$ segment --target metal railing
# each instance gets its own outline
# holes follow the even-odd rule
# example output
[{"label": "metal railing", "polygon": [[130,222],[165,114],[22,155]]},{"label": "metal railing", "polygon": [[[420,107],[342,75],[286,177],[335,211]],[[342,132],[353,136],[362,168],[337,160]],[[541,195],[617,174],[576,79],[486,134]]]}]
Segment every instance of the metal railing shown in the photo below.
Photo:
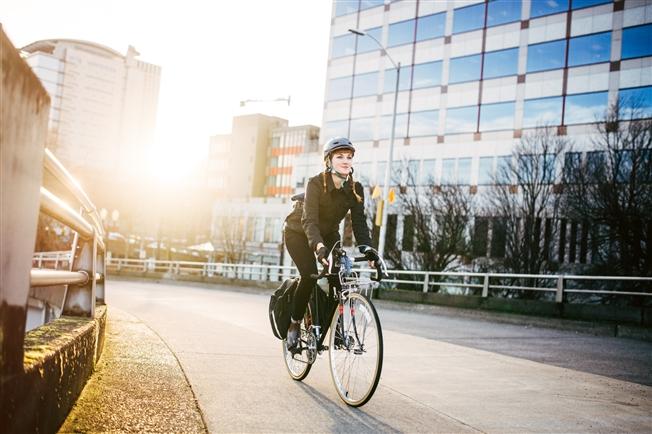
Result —
[{"label": "metal railing", "polygon": [[67,226],[75,233],[70,252],[38,252],[34,254],[32,268],[30,275],[30,288],[26,324],[26,330],[32,329],[48,322],[64,314],[93,317],[96,302],[104,302],[105,294],[104,280],[105,268],[105,254],[104,231],[98,211],[78,183],[50,151],[46,149],[44,157],[44,168],[79,202],[80,210],[76,210],[42,185],[40,192],[40,211]]},{"label": "metal railing", "polygon": [[[437,286],[440,291],[464,295],[477,294],[485,298],[502,291],[533,291],[550,293],[556,302],[562,302],[566,294],[593,294],[622,296],[627,295],[648,297],[652,296],[652,278],[646,277],[559,275],[510,274],[496,273],[452,272],[441,272],[398,270],[388,270],[389,278],[382,281],[386,284],[407,286],[428,294]],[[220,277],[244,280],[277,281],[298,275],[296,267],[259,264],[236,264],[144,259],[146,260],[113,258],[107,261],[107,269],[114,271],[134,271],[146,274],[150,272],[165,273],[172,275],[192,275],[208,277]],[[640,291],[631,291],[615,289],[603,289],[612,282],[627,282],[646,287]],[[580,282],[594,282],[601,283],[600,288],[586,288],[568,284],[572,282],[576,284]],[[372,274],[373,270],[360,267],[361,274]],[[522,281],[530,282],[529,284],[517,283]]]}]

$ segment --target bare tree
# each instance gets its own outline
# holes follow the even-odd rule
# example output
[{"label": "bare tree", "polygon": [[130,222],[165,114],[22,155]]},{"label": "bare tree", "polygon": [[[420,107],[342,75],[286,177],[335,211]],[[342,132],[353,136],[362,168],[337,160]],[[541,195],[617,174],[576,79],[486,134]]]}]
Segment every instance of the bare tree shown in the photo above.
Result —
[{"label": "bare tree", "polygon": [[496,221],[504,225],[505,243],[505,257],[500,263],[502,270],[516,273],[540,274],[556,270],[557,265],[551,254],[552,246],[558,232],[558,220],[562,201],[558,186],[560,178],[557,168],[562,166],[565,151],[571,147],[566,136],[559,136],[552,127],[540,127],[523,137],[513,150],[508,163],[499,166],[493,180],[493,185],[487,196],[485,214],[498,217]]},{"label": "bare tree", "polygon": [[244,228],[244,219],[236,217],[223,216],[218,223],[216,232],[214,233],[216,250],[217,255],[222,255],[225,263],[238,263],[242,261],[246,248],[246,239]]},{"label": "bare tree", "polygon": [[652,237],[652,122],[641,99],[632,98],[612,104],[596,127],[596,133],[592,141],[594,152],[587,153],[585,160],[578,159],[574,167],[568,167],[565,186],[565,208],[568,218],[581,222],[589,228],[591,249],[591,272],[601,274],[652,276],[652,251],[650,244]]},{"label": "bare tree", "polygon": [[[466,187],[453,185],[439,187],[431,178],[422,185],[418,186],[413,172],[407,171],[408,164],[404,164],[402,170],[397,173],[396,184],[404,184],[398,186],[396,198],[402,219],[402,243],[396,235],[389,235],[390,229],[396,232],[397,226],[389,227],[385,250],[385,257],[395,269],[427,271],[453,271],[469,258],[470,248],[468,227],[472,212],[473,198]],[[372,220],[375,215],[375,202],[369,200],[367,216]],[[418,277],[401,276],[407,280],[422,280]],[[433,291],[438,291],[440,287],[436,286]]]}]

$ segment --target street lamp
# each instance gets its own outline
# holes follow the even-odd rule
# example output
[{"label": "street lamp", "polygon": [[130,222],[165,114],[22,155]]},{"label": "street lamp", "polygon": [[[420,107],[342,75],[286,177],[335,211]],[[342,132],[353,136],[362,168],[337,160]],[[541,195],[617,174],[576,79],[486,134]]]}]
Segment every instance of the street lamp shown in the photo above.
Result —
[{"label": "street lamp", "polygon": [[385,208],[389,197],[390,177],[393,158],[393,152],[395,137],[395,132],[397,113],[397,106],[399,87],[401,65],[400,61],[396,64],[387,51],[375,37],[363,31],[355,29],[349,29],[350,32],[359,36],[368,36],[375,42],[390,61],[396,70],[396,82],[394,100],[391,134],[384,180],[383,197],[380,208],[381,216],[381,221],[379,237],[379,256],[383,258],[386,237],[387,215]]}]

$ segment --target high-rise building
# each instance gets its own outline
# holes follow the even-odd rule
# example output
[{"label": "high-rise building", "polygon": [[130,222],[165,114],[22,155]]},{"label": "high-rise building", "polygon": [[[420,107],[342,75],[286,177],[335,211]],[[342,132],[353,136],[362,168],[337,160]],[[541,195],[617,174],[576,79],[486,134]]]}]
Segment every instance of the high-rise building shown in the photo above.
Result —
[{"label": "high-rise building", "polygon": [[288,197],[302,190],[308,177],[313,176],[320,169],[319,138],[319,128],[310,125],[291,127],[283,127],[272,130],[270,146],[268,152],[267,180],[265,190],[265,196],[272,197]]},{"label": "high-rise building", "polygon": [[[442,1],[335,0],[333,4],[324,111],[320,143],[334,136],[349,136],[356,146],[355,172],[371,186],[383,184],[387,164],[398,72],[393,63],[401,63],[397,100],[396,135],[390,184],[397,183],[399,169],[407,168],[417,187],[429,184],[470,186],[468,192],[486,193],[519,141],[540,126],[550,126],[556,135],[567,137],[573,144],[573,153],[566,153],[563,165],[581,160],[583,152],[595,150],[596,121],[618,100],[638,99],[641,118],[652,118],[652,0],[578,0],[532,1],[498,0]],[[589,225],[582,224],[582,237],[577,222],[549,222],[558,226],[559,263],[587,260],[586,247],[579,256],[573,253],[580,237],[585,244]],[[388,206],[388,238],[398,239],[402,232],[407,246],[413,246],[413,231],[401,231],[409,226],[396,203]],[[487,225],[477,224],[475,231],[487,233]],[[497,231],[492,241],[504,245]],[[555,167],[558,174],[569,168]]]},{"label": "high-rise building", "polygon": [[118,211],[120,218],[115,227],[122,232],[141,232],[152,225],[142,208],[143,199],[152,194],[145,191],[143,174],[147,172],[147,154],[154,141],[161,67],[138,60],[139,53],[131,46],[124,55],[112,49],[93,42],[65,39],[51,39],[34,42],[21,49],[23,57],[43,84],[51,99],[48,146],[79,181],[98,207]]},{"label": "high-rise building", "polygon": [[[596,117],[620,97],[636,95],[643,100],[643,116],[652,117],[652,0],[462,1],[336,1],[333,7],[321,143],[331,136],[349,136],[358,148],[356,169],[374,184],[383,183],[392,120],[396,71],[389,59],[372,39],[376,37],[394,61],[401,63],[398,100],[394,160],[408,161],[415,179],[426,180],[430,175],[441,184],[482,185],[490,182],[503,156],[508,156],[518,139],[539,125],[553,125],[559,134],[571,137],[580,150],[591,146],[590,137]],[[363,30],[368,36],[353,35],[349,29]]]},{"label": "high-rise building", "polygon": [[50,128],[49,146],[60,160],[74,172],[78,167],[81,172],[99,171],[116,175],[136,166],[145,160],[147,148],[154,140],[161,67],[136,59],[139,54],[131,45],[124,55],[112,49],[93,42],[64,39],[51,39],[34,42],[22,48],[25,59],[42,82],[51,97]]},{"label": "high-rise building", "polygon": [[214,186],[221,197],[233,198],[264,197],[268,163],[268,150],[273,129],[287,126],[287,120],[260,114],[233,117],[231,134],[212,136],[209,142],[209,185]]}]

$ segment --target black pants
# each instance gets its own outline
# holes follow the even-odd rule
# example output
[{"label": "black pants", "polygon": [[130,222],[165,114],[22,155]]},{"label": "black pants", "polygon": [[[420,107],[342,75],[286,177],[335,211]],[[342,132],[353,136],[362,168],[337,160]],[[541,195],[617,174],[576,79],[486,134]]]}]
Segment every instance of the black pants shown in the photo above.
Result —
[{"label": "black pants", "polygon": [[[309,276],[312,274],[318,274],[316,259],[314,253],[310,247],[305,233],[296,232],[291,230],[284,230],[285,245],[291,257],[299,270],[300,278],[299,284],[293,299],[292,318],[296,320],[303,318],[312,290],[317,280]],[[323,237],[325,246],[329,251],[340,238],[339,233],[336,232]]]}]

